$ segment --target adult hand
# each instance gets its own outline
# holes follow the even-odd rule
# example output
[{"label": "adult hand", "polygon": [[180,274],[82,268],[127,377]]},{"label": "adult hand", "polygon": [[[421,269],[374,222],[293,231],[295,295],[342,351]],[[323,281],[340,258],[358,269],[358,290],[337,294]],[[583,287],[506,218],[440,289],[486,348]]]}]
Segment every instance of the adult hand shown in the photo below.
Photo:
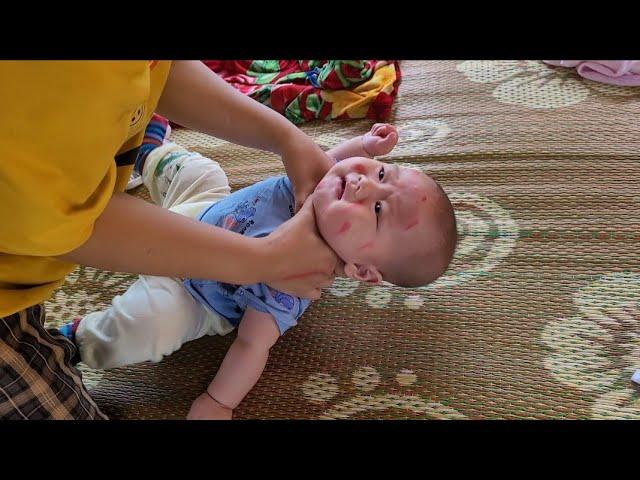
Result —
[{"label": "adult hand", "polygon": [[324,241],[317,230],[312,202],[312,198],[308,197],[301,209],[293,218],[282,224],[269,235],[263,238],[268,260],[271,267],[271,278],[264,281],[271,287],[286,293],[314,300],[320,298],[321,288],[330,286],[333,282],[338,257],[335,253]]}]

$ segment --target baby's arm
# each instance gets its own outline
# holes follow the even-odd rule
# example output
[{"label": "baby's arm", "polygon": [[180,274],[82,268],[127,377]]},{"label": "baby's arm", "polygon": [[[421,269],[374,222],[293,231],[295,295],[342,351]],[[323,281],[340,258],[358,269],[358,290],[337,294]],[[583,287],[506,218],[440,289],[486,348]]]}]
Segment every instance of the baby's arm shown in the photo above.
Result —
[{"label": "baby's arm", "polygon": [[259,379],[265,367],[270,349],[281,335],[274,318],[270,315],[247,307],[240,324],[237,336],[226,355],[215,377],[208,387],[206,392],[200,395],[193,403],[186,419],[231,419],[232,410],[238,405]]},{"label": "baby's arm", "polygon": [[374,124],[370,131],[363,135],[345,141],[330,149],[327,154],[338,161],[348,158],[355,157],[364,157],[371,158],[389,153],[395,146],[398,140],[398,134],[396,129],[392,125],[386,124]]}]

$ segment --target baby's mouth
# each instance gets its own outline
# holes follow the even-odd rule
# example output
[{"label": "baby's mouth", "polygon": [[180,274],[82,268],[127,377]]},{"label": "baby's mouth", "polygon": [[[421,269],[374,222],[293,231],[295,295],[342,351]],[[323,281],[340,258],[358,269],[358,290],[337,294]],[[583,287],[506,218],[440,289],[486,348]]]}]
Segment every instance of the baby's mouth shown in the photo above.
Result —
[{"label": "baby's mouth", "polygon": [[338,197],[341,201],[343,197],[344,196],[346,183],[346,178],[344,177],[340,177],[341,182],[340,184],[340,188],[338,193]]}]

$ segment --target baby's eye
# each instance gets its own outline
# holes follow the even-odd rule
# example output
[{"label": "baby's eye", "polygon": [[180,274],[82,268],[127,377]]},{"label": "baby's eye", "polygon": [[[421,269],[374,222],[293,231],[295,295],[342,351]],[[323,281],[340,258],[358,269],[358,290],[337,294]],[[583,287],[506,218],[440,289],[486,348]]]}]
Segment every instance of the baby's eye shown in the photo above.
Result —
[{"label": "baby's eye", "polygon": [[381,168],[379,172],[379,180],[383,180],[385,173],[384,167],[381,167]]},{"label": "baby's eye", "polygon": [[380,201],[378,201],[375,203],[374,210],[377,216],[379,214],[381,210],[382,206]]}]

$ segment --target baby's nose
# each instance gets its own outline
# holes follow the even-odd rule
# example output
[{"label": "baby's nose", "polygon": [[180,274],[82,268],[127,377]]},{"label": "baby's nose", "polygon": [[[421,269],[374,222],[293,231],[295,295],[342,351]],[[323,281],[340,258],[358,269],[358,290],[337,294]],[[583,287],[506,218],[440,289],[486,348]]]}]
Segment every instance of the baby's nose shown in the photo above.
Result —
[{"label": "baby's nose", "polygon": [[367,181],[366,177],[360,174],[351,173],[347,175],[346,180],[356,200],[360,200],[366,194],[367,188]]}]

